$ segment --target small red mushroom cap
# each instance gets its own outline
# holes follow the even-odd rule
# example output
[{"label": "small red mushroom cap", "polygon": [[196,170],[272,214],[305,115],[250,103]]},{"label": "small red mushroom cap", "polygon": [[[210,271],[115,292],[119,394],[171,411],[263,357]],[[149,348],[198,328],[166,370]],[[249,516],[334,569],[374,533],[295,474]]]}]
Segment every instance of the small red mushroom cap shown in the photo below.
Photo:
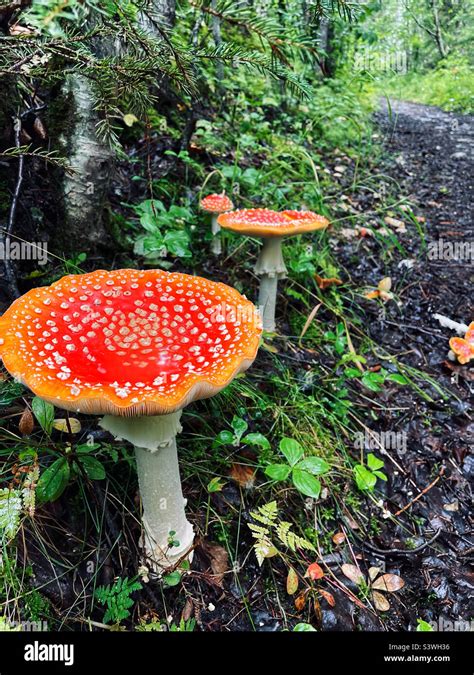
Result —
[{"label": "small red mushroom cap", "polygon": [[128,269],[67,276],[50,286],[34,289],[15,301],[0,319],[0,355],[7,370],[40,397],[59,407],[78,412],[135,416],[171,413],[182,408],[194,400],[211,396],[226,386],[236,375],[249,367],[256,356],[261,332],[261,323],[254,305],[229,286],[199,277],[156,270],[139,271]]},{"label": "small red mushroom cap", "polygon": [[302,211],[288,210],[280,212],[268,209],[242,209],[223,214],[218,217],[218,223],[222,228],[232,230],[249,236],[266,237],[273,237],[293,235],[326,228],[330,223],[326,218],[311,211]]},{"label": "small red mushroom cap", "polygon": [[233,203],[228,196],[224,193],[220,194],[211,194],[203,198],[200,202],[200,208],[208,212],[215,213],[221,213],[232,210],[234,207]]},{"label": "small red mushroom cap", "polygon": [[451,349],[457,357],[458,361],[462,364],[466,364],[474,358],[474,322],[471,322],[465,334],[464,338],[454,337],[450,339],[449,344]]}]

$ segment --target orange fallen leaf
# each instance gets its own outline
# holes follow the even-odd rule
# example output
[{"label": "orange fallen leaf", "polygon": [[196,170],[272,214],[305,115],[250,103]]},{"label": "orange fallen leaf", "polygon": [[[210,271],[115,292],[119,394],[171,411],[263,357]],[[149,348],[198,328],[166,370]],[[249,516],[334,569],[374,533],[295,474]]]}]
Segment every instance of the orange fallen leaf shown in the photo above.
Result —
[{"label": "orange fallen leaf", "polygon": [[305,574],[305,578],[309,578],[314,581],[320,579],[324,576],[324,572],[320,566],[320,565],[316,563],[313,563],[309,565]]},{"label": "orange fallen leaf", "polygon": [[342,544],[345,540],[346,537],[344,533],[342,532],[337,532],[332,538],[333,543],[337,545],[338,545]]},{"label": "orange fallen leaf", "polygon": [[295,607],[298,612],[300,612],[304,609],[306,602],[306,591],[303,591],[296,597],[295,602]]},{"label": "orange fallen leaf", "polygon": [[255,477],[256,473],[254,468],[250,466],[238,463],[233,463],[230,471],[229,476],[235,481],[242,487],[246,489],[249,489],[253,487],[255,481]]},{"label": "orange fallen leaf", "polygon": [[336,603],[334,596],[329,592],[321,589],[319,589],[319,592],[322,597],[326,600],[331,607],[334,607]]},{"label": "orange fallen leaf", "polygon": [[465,334],[464,338],[456,337],[452,337],[449,341],[449,345],[451,349],[457,357],[459,363],[466,364],[474,358],[474,322],[471,322]]},{"label": "orange fallen leaf", "polygon": [[316,274],[314,276],[318,286],[321,290],[325,290],[325,289],[335,285],[341,285],[343,282],[339,279],[335,277],[329,278],[323,278]]}]

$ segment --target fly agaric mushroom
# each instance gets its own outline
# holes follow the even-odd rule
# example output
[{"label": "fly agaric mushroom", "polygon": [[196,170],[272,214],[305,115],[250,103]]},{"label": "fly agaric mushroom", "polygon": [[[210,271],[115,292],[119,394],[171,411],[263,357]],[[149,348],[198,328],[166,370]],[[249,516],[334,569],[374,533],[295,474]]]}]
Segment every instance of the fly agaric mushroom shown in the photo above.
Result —
[{"label": "fly agaric mushroom", "polygon": [[279,212],[267,209],[244,209],[223,214],[218,217],[218,222],[221,227],[246,235],[261,238],[263,243],[254,271],[261,277],[258,305],[263,317],[263,329],[268,332],[275,332],[275,314],[278,280],[287,276],[287,272],[282,253],[282,242],[284,237],[326,228],[329,222],[326,218],[310,211],[294,211],[290,210]]},{"label": "fly agaric mushroom", "polygon": [[200,201],[200,206],[203,210],[212,214],[212,233],[213,237],[211,247],[213,253],[218,256],[222,253],[222,245],[220,233],[220,227],[218,223],[218,215],[231,210],[235,207],[232,202],[224,193],[218,194],[211,194],[207,196]]},{"label": "fly agaric mushroom", "polygon": [[450,347],[461,364],[468,364],[474,357],[474,322],[471,322],[466,331],[464,338],[456,337],[452,337],[449,342]]},{"label": "fly agaric mushroom", "polygon": [[[193,528],[186,518],[175,439],[182,409],[192,401],[212,396],[228,385],[235,376],[249,367],[256,356],[261,330],[260,319],[253,305],[233,288],[198,277],[158,270],[117,270],[67,276],[49,286],[32,290],[14,302],[0,319],[0,356],[9,372],[42,399],[62,408],[76,412],[105,415],[99,424],[118,438],[125,439],[135,446],[139,482],[143,506],[144,546],[152,565],[158,570],[174,564],[188,553],[193,544]],[[169,548],[170,532],[180,544]]]}]

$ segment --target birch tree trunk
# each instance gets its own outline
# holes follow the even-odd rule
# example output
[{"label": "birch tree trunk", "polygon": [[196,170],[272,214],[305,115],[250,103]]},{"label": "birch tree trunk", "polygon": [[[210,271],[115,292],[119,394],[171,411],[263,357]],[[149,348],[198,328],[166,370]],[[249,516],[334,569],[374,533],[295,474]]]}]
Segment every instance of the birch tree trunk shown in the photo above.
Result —
[{"label": "birch tree trunk", "polygon": [[99,114],[94,108],[94,100],[90,80],[79,74],[74,74],[68,77],[65,87],[71,115],[72,125],[66,137],[67,145],[69,149],[69,161],[74,170],[73,174],[67,174],[63,182],[65,231],[59,233],[58,242],[66,253],[93,249],[107,238],[103,220],[103,212],[106,201],[114,159],[113,151],[98,138],[96,127],[99,120]]}]

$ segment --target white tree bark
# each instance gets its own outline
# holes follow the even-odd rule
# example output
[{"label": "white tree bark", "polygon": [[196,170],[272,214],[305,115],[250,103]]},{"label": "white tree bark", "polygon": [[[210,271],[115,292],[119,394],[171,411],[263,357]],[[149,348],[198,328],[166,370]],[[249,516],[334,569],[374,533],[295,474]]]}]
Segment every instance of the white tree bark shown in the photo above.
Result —
[{"label": "white tree bark", "polygon": [[90,248],[104,240],[105,232],[102,223],[102,214],[107,195],[113,163],[113,151],[97,137],[96,126],[100,117],[95,109],[90,80],[79,74],[73,74],[67,78],[67,93],[70,103],[72,126],[67,139],[70,163],[74,169],[74,174],[66,175],[63,182],[65,215],[65,231],[73,249],[77,251]]}]

